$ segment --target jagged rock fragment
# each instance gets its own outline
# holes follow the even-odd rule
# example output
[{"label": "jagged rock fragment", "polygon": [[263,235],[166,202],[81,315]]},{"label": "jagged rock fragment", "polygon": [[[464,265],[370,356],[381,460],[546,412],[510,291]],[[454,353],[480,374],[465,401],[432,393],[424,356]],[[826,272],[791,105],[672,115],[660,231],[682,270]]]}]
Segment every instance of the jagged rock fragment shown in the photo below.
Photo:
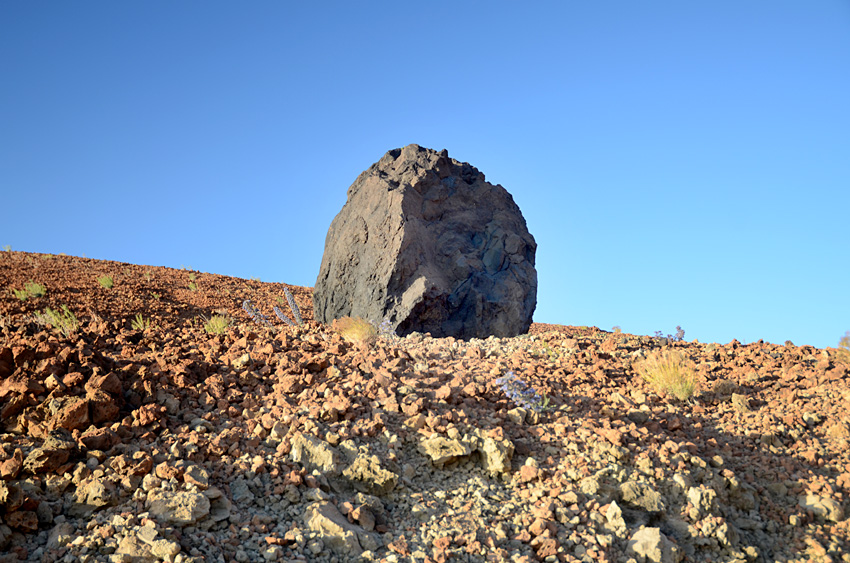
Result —
[{"label": "jagged rock fragment", "polygon": [[174,492],[159,490],[149,492],[148,500],[150,503],[149,512],[151,516],[162,519],[169,523],[181,526],[191,525],[204,518],[210,513],[210,501],[204,494],[185,491]]},{"label": "jagged rock fragment", "polygon": [[381,466],[380,459],[376,456],[359,455],[343,472],[343,476],[347,478],[357,490],[376,495],[383,495],[391,491],[395,486],[399,477],[394,473],[385,469]]},{"label": "jagged rock fragment", "polygon": [[342,455],[336,449],[325,442],[313,436],[300,433],[293,438],[290,455],[293,461],[301,464],[310,471],[317,469],[322,472],[332,475],[338,475],[340,471],[340,466],[342,459]]},{"label": "jagged rock fragment", "polygon": [[633,533],[628,543],[627,550],[627,555],[634,555],[637,559],[639,563],[676,563],[681,560],[681,551],[656,527],[644,527]]}]

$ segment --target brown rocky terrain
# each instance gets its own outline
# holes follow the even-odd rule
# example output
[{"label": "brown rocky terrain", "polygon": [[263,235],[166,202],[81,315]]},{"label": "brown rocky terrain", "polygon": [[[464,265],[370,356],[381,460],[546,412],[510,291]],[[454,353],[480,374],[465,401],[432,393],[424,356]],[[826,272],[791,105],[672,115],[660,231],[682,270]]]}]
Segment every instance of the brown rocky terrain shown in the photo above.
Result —
[{"label": "brown rocky terrain", "polygon": [[[233,561],[569,561],[626,563],[692,561],[850,561],[850,415],[850,363],[840,350],[795,345],[679,342],[588,328],[533,324],[529,336],[463,341],[417,334],[355,346],[311,318],[311,289],[210,274],[64,256],[2,252],[0,262],[0,561],[228,562]],[[686,354],[696,366],[700,390],[684,403],[658,393],[634,372],[634,361],[663,346]],[[271,306],[283,302],[283,287],[291,288],[306,324],[298,327],[256,325],[240,307],[246,298],[272,319]],[[510,370],[552,400],[541,414],[517,408],[494,381]],[[35,318],[46,309],[64,305],[81,321],[67,336]],[[224,313],[234,320],[224,334],[208,334],[203,317]],[[31,280],[47,287],[45,295],[21,301],[11,292]],[[152,325],[144,331],[131,326],[138,313]],[[115,286],[104,289],[96,278],[111,274]]]}]

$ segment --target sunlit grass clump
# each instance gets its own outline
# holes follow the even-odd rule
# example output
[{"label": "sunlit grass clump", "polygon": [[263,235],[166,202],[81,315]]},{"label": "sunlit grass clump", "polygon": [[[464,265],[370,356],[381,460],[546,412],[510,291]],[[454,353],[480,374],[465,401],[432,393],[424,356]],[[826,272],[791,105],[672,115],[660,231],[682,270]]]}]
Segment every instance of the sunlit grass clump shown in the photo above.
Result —
[{"label": "sunlit grass clump", "polygon": [[48,308],[45,309],[43,313],[35,313],[35,321],[43,325],[48,325],[58,330],[66,337],[68,337],[79,328],[79,322],[75,315],[70,311],[67,305],[61,305],[61,312]]},{"label": "sunlit grass clump", "polygon": [[133,321],[131,321],[131,327],[135,330],[142,332],[150,328],[151,323],[150,319],[145,319],[140,312],[138,313]]},{"label": "sunlit grass clump", "polygon": [[652,353],[644,360],[637,363],[633,366],[636,372],[662,395],[672,395],[683,401],[689,399],[697,390],[696,375],[690,361],[679,352],[671,350],[660,350]]},{"label": "sunlit grass clump", "polygon": [[372,344],[377,338],[378,333],[376,328],[369,322],[359,317],[354,318],[348,317],[343,317],[333,321],[332,328],[344,339],[349,342],[356,344]]},{"label": "sunlit grass clump", "polygon": [[845,335],[845,336],[840,339],[838,347],[839,349],[839,359],[849,364],[850,364],[850,330]]},{"label": "sunlit grass clump", "polygon": [[36,298],[44,296],[46,293],[46,287],[31,280],[26,282],[23,290],[18,290],[12,289],[12,291],[17,298],[23,301],[30,297]]},{"label": "sunlit grass clump", "polygon": [[224,334],[231,325],[231,319],[225,315],[217,314],[205,320],[204,328],[207,333],[212,334]]},{"label": "sunlit grass clump", "polygon": [[109,275],[102,275],[97,278],[98,283],[104,288],[111,289],[114,285],[114,281],[113,276]]}]

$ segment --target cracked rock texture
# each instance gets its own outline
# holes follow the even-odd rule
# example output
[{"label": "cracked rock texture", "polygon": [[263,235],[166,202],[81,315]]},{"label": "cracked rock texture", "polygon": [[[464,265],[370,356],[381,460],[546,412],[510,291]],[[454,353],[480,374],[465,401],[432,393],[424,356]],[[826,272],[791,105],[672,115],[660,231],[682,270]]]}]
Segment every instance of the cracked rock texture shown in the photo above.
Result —
[{"label": "cracked rock texture", "polygon": [[357,178],[347,191],[347,201],[330,226],[313,298],[316,319],[325,323],[344,316],[358,316],[378,323],[387,318],[400,336],[417,331],[437,337],[476,338],[517,336],[528,331],[536,304],[537,280],[535,265],[536,244],[517,205],[503,186],[490,184],[475,167],[450,158],[445,150],[440,152],[415,145],[390,151]]}]

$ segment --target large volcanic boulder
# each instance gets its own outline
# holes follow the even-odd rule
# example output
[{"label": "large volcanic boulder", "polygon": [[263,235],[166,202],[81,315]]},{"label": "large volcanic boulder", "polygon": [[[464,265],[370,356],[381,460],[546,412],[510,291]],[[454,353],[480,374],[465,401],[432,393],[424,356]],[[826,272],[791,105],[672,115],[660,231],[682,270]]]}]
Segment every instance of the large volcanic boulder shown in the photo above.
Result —
[{"label": "large volcanic boulder", "polygon": [[377,322],[387,318],[400,336],[413,332],[428,332],[435,337],[477,338],[514,336],[528,331],[536,304],[537,279],[535,267],[536,244],[517,205],[503,186],[490,184],[476,167],[450,159],[446,150],[439,152],[413,144],[390,151],[357,178],[347,191],[347,202],[332,222],[326,240],[323,258],[313,294],[315,319],[327,323],[344,316],[358,316]]}]

